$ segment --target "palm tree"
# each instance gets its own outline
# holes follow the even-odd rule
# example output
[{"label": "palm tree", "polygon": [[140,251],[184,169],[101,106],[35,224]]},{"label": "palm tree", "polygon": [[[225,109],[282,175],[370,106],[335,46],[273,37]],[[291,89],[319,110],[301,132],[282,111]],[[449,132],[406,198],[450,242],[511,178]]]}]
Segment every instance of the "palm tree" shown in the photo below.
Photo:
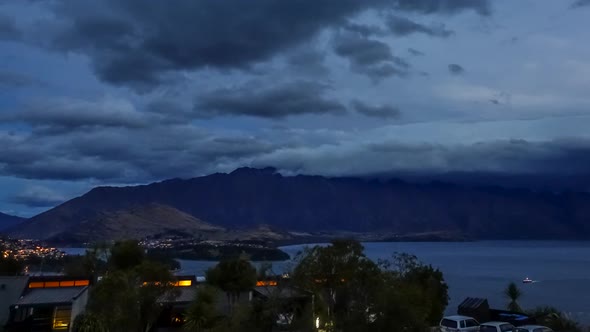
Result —
[{"label": "palm tree", "polygon": [[222,316],[217,311],[217,294],[216,289],[210,286],[204,286],[198,290],[196,297],[186,312],[184,318],[185,322],[184,327],[184,331],[197,332],[208,331],[214,327],[218,323]]},{"label": "palm tree", "polygon": [[522,292],[517,286],[514,282],[511,282],[504,291],[504,294],[509,300],[507,307],[508,310],[516,312],[521,312],[523,311],[517,301],[521,298],[522,294]]}]

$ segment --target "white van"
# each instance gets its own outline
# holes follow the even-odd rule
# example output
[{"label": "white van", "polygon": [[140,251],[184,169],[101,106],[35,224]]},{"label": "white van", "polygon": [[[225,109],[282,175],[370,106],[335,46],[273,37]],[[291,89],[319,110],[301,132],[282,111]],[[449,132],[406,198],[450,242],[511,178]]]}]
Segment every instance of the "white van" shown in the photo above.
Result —
[{"label": "white van", "polygon": [[442,318],[439,324],[441,332],[479,332],[479,323],[474,318],[467,316],[455,315],[453,316],[447,316]]}]

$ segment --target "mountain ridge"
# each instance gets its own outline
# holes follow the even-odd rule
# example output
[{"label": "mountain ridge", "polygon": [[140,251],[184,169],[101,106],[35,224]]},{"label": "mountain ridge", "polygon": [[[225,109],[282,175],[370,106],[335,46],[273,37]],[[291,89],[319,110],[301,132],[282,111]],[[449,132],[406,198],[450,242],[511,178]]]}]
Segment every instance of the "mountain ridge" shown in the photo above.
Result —
[{"label": "mountain ridge", "polygon": [[306,232],[327,231],[415,233],[448,231],[463,233],[475,238],[488,239],[549,239],[590,238],[590,194],[569,192],[559,193],[537,192],[521,189],[471,187],[438,182],[417,184],[394,179],[388,180],[354,178],[350,177],[333,178],[306,175],[284,176],[272,168],[257,169],[241,168],[228,174],[218,173],[184,180],[172,179],[139,186],[115,187],[97,187],[82,195],[34,217],[24,223],[14,234],[27,235],[29,229],[55,227],[60,229],[75,227],[80,219],[87,219],[100,214],[151,204],[160,204],[217,226],[232,229],[252,229],[262,224],[284,230]]}]

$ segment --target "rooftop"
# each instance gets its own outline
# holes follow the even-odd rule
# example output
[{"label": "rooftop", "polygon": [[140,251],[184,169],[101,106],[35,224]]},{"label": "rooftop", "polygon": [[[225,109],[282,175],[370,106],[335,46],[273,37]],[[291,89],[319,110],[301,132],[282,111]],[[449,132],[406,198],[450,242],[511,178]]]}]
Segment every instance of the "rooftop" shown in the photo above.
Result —
[{"label": "rooftop", "polygon": [[29,289],[14,305],[31,305],[52,304],[71,303],[88,288],[84,286],[82,287],[49,288],[39,288]]}]

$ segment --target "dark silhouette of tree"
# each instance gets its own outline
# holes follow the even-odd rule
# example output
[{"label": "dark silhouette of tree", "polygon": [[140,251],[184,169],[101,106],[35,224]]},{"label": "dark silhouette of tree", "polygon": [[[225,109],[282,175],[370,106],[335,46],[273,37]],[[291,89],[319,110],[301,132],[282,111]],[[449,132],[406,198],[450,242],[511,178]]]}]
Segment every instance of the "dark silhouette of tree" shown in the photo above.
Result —
[{"label": "dark silhouette of tree", "polygon": [[518,302],[522,295],[522,292],[517,286],[514,282],[510,282],[504,292],[505,297],[509,299],[509,302],[507,306],[507,309],[511,311],[517,312],[521,312],[523,311]]},{"label": "dark silhouette of tree", "polygon": [[119,270],[126,270],[134,267],[140,264],[144,261],[145,255],[145,250],[139,245],[137,241],[133,240],[125,240],[116,242],[112,247],[110,251],[109,265],[112,269]]},{"label": "dark silhouette of tree", "polygon": [[203,286],[198,291],[195,299],[187,310],[184,317],[185,321],[184,330],[191,332],[199,332],[208,331],[215,327],[223,318],[218,309],[217,301],[218,297],[216,288],[209,286]]},{"label": "dark silhouette of tree", "polygon": [[547,306],[541,306],[527,312],[530,315],[536,319],[538,324],[549,327],[555,331],[572,332],[578,332],[582,331],[580,324],[575,321],[570,317],[566,314],[553,307]]},{"label": "dark silhouette of tree", "polygon": [[295,285],[311,291],[315,294],[316,313],[327,331],[421,331],[441,317],[448,302],[447,287],[441,272],[429,266],[422,265],[413,255],[394,256],[392,261],[376,263],[366,257],[361,244],[352,240],[336,240],[329,246],[309,248],[298,255],[298,264],[292,273]]},{"label": "dark silhouette of tree", "polygon": [[226,293],[229,307],[231,312],[240,297],[240,293],[251,290],[256,284],[257,278],[257,271],[248,260],[241,258],[226,260],[221,261],[214,267],[206,271],[206,279],[209,284],[219,288]]},{"label": "dark silhouette of tree", "polygon": [[14,258],[10,257],[5,258],[2,256],[0,256],[0,275],[3,276],[12,276],[21,275],[23,270],[23,263]]},{"label": "dark silhouette of tree", "polygon": [[84,313],[79,315],[78,315],[74,321],[72,330],[75,332],[109,332],[101,317],[91,313]]},{"label": "dark silhouette of tree", "polygon": [[106,329],[111,332],[122,331],[147,331],[151,330],[162,309],[158,302],[162,300],[170,300],[179,295],[173,286],[173,277],[169,271],[167,266],[157,262],[146,260],[143,250],[136,241],[124,241],[116,243],[112,248],[107,270],[105,275],[91,290],[87,309],[87,313],[101,322]]}]

